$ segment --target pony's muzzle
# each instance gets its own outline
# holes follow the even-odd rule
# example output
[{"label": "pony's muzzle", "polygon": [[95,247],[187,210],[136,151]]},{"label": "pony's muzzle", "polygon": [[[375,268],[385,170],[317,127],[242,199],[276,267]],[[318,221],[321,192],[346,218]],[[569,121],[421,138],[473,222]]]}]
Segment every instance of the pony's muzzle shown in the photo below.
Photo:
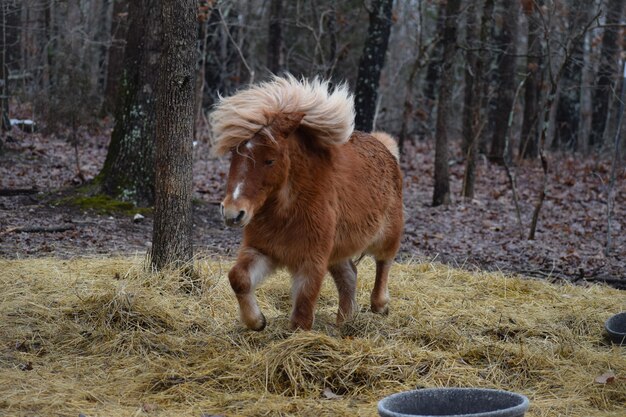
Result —
[{"label": "pony's muzzle", "polygon": [[229,227],[242,225],[244,220],[246,217],[246,211],[242,209],[238,210],[234,208],[225,207],[224,203],[221,203],[220,208],[221,213],[225,223]]}]

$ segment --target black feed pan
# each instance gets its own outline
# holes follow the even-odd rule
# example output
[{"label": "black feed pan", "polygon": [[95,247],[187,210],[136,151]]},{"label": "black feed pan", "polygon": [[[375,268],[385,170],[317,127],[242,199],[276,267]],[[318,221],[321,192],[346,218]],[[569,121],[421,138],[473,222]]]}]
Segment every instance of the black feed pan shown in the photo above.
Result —
[{"label": "black feed pan", "polygon": [[437,416],[474,417],[523,417],[529,406],[529,400],[524,395],[501,390],[474,388],[432,388],[403,392],[386,397],[378,403],[378,412],[381,417],[433,417]]},{"label": "black feed pan", "polygon": [[626,345],[626,312],[622,312],[615,315],[608,319],[605,323],[605,328],[609,336],[614,343],[622,345]]}]

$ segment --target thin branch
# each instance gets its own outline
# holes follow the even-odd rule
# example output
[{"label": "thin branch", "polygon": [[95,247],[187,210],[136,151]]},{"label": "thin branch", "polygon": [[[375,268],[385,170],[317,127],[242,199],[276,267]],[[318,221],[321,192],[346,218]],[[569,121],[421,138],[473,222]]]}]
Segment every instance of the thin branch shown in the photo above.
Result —
[{"label": "thin branch", "polygon": [[515,106],[520,93],[530,73],[527,73],[518,86],[515,92],[510,112],[509,111],[507,133],[505,136],[505,146],[503,154],[503,161],[506,173],[512,190],[518,224],[518,230],[520,235],[520,239],[523,239],[523,225],[521,215],[521,209],[519,203],[519,197],[517,191],[515,174],[511,169],[509,162],[510,144],[510,138]]},{"label": "thin branch", "polygon": [[34,226],[12,227],[0,233],[0,237],[11,233],[51,233],[64,232],[70,230],[75,229],[75,225],[69,224],[70,225],[48,226]]},{"label": "thin branch", "polygon": [[622,70],[623,76],[622,80],[621,95],[619,110],[619,114],[614,141],[613,157],[611,167],[611,171],[609,185],[607,191],[607,234],[605,250],[605,255],[609,255],[612,246],[611,235],[611,230],[612,208],[614,200],[614,190],[616,178],[616,169],[618,161],[620,139],[622,122],[625,109],[626,93],[626,59],[622,65]]},{"label": "thin branch", "polygon": [[255,73],[253,69],[249,66],[242,52],[240,47],[234,39],[230,31],[227,23],[224,18],[220,8],[218,6],[217,10],[222,24],[229,39],[235,48],[243,64],[246,68],[250,74],[250,78],[249,82],[252,83],[254,82]]},{"label": "thin branch", "polygon": [[558,85],[567,64],[570,60],[573,53],[575,42],[587,32],[594,21],[596,21],[601,11],[600,11],[585,25],[577,35],[568,40],[563,60],[556,74],[553,73],[551,62],[551,54],[549,38],[549,24],[539,6],[538,9],[544,29],[544,37],[546,44],[548,61],[547,66],[550,83],[550,90],[547,96],[544,106],[542,128],[539,143],[539,155],[543,174],[540,193],[533,212],[528,240],[534,240],[539,215],[546,196],[548,177],[548,161],[544,151],[548,127],[550,120],[550,111],[555,100],[558,89]]},{"label": "thin branch", "polygon": [[12,196],[25,195],[35,194],[39,192],[38,188],[32,188],[26,188],[24,189],[20,188],[12,189],[8,188],[4,188],[0,189],[0,197]]}]

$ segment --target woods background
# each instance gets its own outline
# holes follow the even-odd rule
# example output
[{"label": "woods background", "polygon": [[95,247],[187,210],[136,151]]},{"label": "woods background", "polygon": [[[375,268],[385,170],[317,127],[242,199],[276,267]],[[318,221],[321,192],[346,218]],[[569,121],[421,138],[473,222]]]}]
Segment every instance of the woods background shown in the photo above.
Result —
[{"label": "woods background", "polygon": [[[568,216],[585,215],[583,242],[589,242],[589,234],[611,249],[611,219],[622,198],[615,191],[615,181],[624,176],[623,100],[626,3],[621,0],[571,1],[524,0],[440,1],[383,0],[334,2],[322,0],[203,1],[196,2],[196,48],[195,87],[193,100],[194,140],[210,148],[211,139],[207,116],[219,95],[226,96],[243,86],[286,72],[305,77],[317,76],[348,83],[355,92],[358,129],[388,131],[396,136],[403,151],[407,207],[421,211],[420,204],[445,205],[456,198],[450,177],[462,176],[458,194],[472,201],[476,184],[493,187],[484,174],[494,166],[505,172],[520,239],[534,239],[544,201],[565,195],[561,189],[550,189],[551,180],[557,188],[598,180],[582,210],[565,206],[579,203],[576,199],[561,203]],[[155,203],[155,146],[157,134],[157,89],[164,35],[161,19],[161,0],[2,0],[0,10],[0,78],[3,133],[0,143],[0,154],[19,129],[65,139],[73,150],[75,183],[88,184],[90,194],[102,194],[146,208]],[[107,153],[96,174],[83,175],[81,149],[94,131],[107,136]],[[524,174],[533,191],[518,190],[517,182]],[[430,166],[425,183],[415,172],[426,162]],[[417,197],[426,183],[432,198]],[[491,190],[490,197],[496,201],[503,192]],[[425,150],[434,157],[423,160]],[[560,171],[566,161],[568,175]]]},{"label": "woods background", "polygon": [[[209,139],[204,128],[207,113],[218,94],[228,95],[242,85],[267,78],[272,73],[287,71],[298,76],[320,76],[357,86],[357,75],[366,80],[368,71],[382,70],[372,120],[373,127],[395,133],[401,140],[432,139],[437,87],[441,74],[446,11],[446,1],[402,1],[389,1],[263,1],[198,1],[198,136]],[[542,111],[549,100],[551,82],[558,82],[557,97],[552,101],[548,147],[586,152],[609,145],[617,127],[621,53],[624,45],[623,2],[616,0],[592,1],[487,1],[459,1],[458,11],[449,16],[458,30],[455,45],[450,107],[446,118],[457,138],[470,136],[470,112],[479,107],[480,150],[498,158],[510,110],[510,101],[523,83],[514,104],[511,139],[522,154],[534,155]],[[25,103],[33,104],[25,113],[49,129],[93,122],[100,116],[113,112],[123,70],[125,46],[137,41],[140,54],[154,53],[152,64],[158,59],[158,0],[136,2],[103,0],[3,0],[0,19],[4,89],[3,105]],[[391,29],[387,51],[373,57],[371,49],[364,54],[367,39],[385,36],[381,33],[367,33],[377,14]]]}]

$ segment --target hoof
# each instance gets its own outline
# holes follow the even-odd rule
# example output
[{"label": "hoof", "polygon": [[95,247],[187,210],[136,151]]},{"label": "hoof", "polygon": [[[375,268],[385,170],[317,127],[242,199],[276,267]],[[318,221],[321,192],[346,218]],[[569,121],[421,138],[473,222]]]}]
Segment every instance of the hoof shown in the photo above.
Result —
[{"label": "hoof", "polygon": [[252,330],[255,331],[260,331],[264,330],[267,324],[267,322],[265,317],[261,312],[260,318],[256,320],[252,323],[246,323],[247,327]]},{"label": "hoof", "polygon": [[336,325],[337,327],[341,327],[344,323],[353,319],[355,315],[355,312],[351,312],[350,314],[345,314],[341,312],[338,312],[336,316]]},{"label": "hoof", "polygon": [[310,331],[312,327],[313,323],[312,322],[308,323],[302,322],[298,322],[292,321],[290,324],[290,330],[293,331],[301,330],[306,331]]},{"label": "hoof", "polygon": [[385,316],[389,314],[389,306],[387,305],[385,305],[381,307],[379,307],[372,305],[371,308],[372,312],[376,314],[385,315]]}]

